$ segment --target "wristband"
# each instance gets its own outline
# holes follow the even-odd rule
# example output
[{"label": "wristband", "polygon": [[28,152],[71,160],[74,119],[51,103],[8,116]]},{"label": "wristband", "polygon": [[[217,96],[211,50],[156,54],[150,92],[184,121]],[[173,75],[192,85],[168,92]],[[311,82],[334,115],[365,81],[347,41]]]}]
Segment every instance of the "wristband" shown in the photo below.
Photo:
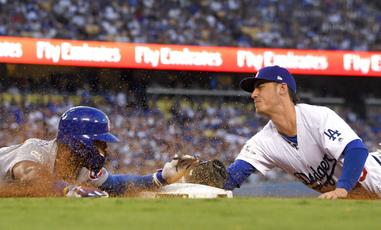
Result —
[{"label": "wristband", "polygon": [[163,178],[162,174],[162,170],[161,169],[159,170],[153,174],[153,181],[156,186],[159,187],[163,186],[168,184],[164,178]]}]

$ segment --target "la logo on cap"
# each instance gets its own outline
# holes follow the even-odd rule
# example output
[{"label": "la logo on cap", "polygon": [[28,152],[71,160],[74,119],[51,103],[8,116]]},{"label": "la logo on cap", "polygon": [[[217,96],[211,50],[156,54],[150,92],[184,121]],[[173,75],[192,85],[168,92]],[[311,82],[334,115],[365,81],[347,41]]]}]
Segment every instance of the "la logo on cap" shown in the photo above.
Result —
[{"label": "la logo on cap", "polygon": [[282,81],[284,79],[282,77],[278,75],[277,77],[277,81],[278,80]]}]

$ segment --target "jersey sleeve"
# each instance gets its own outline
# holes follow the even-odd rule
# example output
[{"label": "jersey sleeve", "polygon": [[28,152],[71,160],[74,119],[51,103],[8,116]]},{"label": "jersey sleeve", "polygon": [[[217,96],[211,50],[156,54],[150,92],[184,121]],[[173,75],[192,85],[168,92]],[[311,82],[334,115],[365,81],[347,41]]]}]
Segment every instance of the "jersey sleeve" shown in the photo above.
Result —
[{"label": "jersey sleeve", "polygon": [[333,111],[327,108],[326,112],[322,117],[322,121],[319,130],[320,140],[325,151],[329,153],[337,159],[339,159],[348,143],[352,141],[360,138],[346,122],[338,115]]},{"label": "jersey sleeve", "polygon": [[246,142],[246,144],[244,145],[236,159],[242,160],[247,162],[251,164],[254,168],[261,172],[264,176],[265,175],[273,168],[274,168],[274,164],[272,160],[266,155],[265,149],[262,144],[262,143],[258,141],[261,135],[262,134],[258,133],[256,135]]},{"label": "jersey sleeve", "polygon": [[29,144],[24,144],[19,147],[19,148],[15,149],[13,153],[10,153],[9,157],[6,159],[6,163],[4,166],[4,170],[7,175],[12,175],[12,170],[16,164],[17,164],[24,161],[30,161],[43,164],[44,160],[44,156],[41,150],[37,147],[31,143]]}]

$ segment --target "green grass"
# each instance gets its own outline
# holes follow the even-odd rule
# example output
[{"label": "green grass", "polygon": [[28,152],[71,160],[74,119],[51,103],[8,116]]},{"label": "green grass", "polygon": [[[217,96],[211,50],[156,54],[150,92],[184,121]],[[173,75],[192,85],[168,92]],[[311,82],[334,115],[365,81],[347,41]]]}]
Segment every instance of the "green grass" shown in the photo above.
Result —
[{"label": "green grass", "polygon": [[265,230],[272,229],[276,230],[285,229],[301,230],[356,229],[381,229],[381,201],[366,201],[344,200],[331,201],[312,199],[282,199],[248,198],[221,199],[203,200],[179,199],[147,199],[125,198],[95,199],[36,198],[17,198],[13,199],[0,199],[0,230],[17,229],[37,229],[41,230],[50,229],[89,229],[94,230],[99,229],[106,230],[129,229],[210,229],[214,230],[225,229],[252,229]]}]

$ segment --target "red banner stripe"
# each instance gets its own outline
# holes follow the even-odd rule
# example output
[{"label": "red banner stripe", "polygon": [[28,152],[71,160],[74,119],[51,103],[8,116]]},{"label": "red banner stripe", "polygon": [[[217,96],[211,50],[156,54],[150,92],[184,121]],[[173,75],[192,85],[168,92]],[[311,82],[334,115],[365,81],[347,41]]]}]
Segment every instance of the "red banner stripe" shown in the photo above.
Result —
[{"label": "red banner stripe", "polygon": [[149,44],[124,43],[51,39],[42,39],[18,37],[0,37],[0,62],[5,63],[81,66],[116,68],[156,69],[165,70],[204,71],[253,73],[264,66],[273,65],[278,65],[288,68],[293,74],[318,75],[367,76],[381,77],[381,52],[375,52],[315,50],[256,48],[220,47],[189,46],[183,45]]}]

